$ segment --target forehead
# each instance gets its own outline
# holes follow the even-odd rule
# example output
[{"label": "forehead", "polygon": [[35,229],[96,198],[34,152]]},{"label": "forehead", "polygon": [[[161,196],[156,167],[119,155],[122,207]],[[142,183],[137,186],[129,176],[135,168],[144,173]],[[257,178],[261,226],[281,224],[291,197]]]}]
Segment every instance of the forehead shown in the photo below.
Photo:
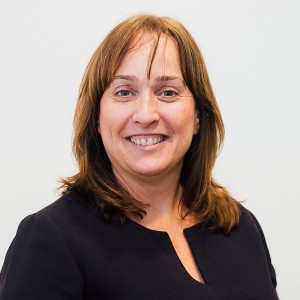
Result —
[{"label": "forehead", "polygon": [[152,77],[165,75],[182,77],[180,63],[178,48],[176,42],[169,36],[162,34],[158,40],[156,35],[149,33],[144,33],[138,35],[134,40],[131,48],[125,56],[115,74],[115,75],[126,74],[131,74],[136,75],[136,73],[146,72],[149,80]]}]

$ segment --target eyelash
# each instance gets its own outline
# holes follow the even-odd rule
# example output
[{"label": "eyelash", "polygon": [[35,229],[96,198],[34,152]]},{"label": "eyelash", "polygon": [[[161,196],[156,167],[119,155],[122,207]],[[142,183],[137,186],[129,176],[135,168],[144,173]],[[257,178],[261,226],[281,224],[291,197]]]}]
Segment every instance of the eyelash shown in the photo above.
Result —
[{"label": "eyelash", "polygon": [[169,93],[173,93],[173,95],[172,96],[168,95],[163,95],[168,98],[176,96],[178,96],[178,93],[172,90],[164,90],[164,91],[159,94]]},{"label": "eyelash", "polygon": [[115,95],[121,97],[128,97],[131,95],[121,95],[121,93],[125,92],[129,94],[134,94],[132,92],[127,89],[120,89],[122,90],[117,91]]},{"label": "eyelash", "polygon": [[[171,89],[166,89],[162,91],[160,91],[157,93],[155,93],[157,96],[162,98],[163,101],[163,99],[172,100],[179,95],[179,93]],[[121,89],[115,93],[115,96],[126,99],[127,98],[131,97],[135,95],[136,94],[128,89],[122,88],[124,89]],[[172,95],[169,94],[171,93]],[[124,94],[125,92],[125,96]],[[167,92],[167,96],[166,94]]]}]

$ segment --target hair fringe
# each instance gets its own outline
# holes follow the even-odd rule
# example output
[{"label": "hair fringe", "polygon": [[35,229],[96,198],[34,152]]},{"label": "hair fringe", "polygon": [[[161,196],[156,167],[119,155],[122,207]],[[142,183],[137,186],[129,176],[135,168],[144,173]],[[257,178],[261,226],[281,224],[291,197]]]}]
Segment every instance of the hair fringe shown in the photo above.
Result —
[{"label": "hair fringe", "polygon": [[185,83],[194,96],[196,109],[199,114],[199,132],[194,137],[191,145],[184,158],[180,182],[183,188],[183,202],[189,210],[201,222],[211,230],[219,230],[227,233],[239,223],[240,211],[240,205],[229,193],[226,188],[216,183],[212,177],[212,170],[224,139],[224,127],[221,115],[210,82],[204,61],[196,42],[185,27],[174,19],[147,15],[138,15],[122,22],[111,31],[96,50],[87,66],[80,86],[79,95],[74,118],[74,129],[73,152],[78,164],[79,170],[78,174],[59,180],[64,194],[77,193],[82,199],[90,199],[96,202],[105,219],[122,223],[128,218],[134,216],[142,218],[146,213],[147,206],[135,199],[123,188],[119,185],[114,175],[100,136],[97,131],[97,124],[99,116],[100,102],[102,95],[113,79],[114,74],[128,52],[132,51],[136,45],[138,37],[144,32],[151,33],[156,40],[149,61],[149,77],[152,64],[156,51],[160,36],[164,34],[171,37],[177,44],[180,60],[180,66]]}]

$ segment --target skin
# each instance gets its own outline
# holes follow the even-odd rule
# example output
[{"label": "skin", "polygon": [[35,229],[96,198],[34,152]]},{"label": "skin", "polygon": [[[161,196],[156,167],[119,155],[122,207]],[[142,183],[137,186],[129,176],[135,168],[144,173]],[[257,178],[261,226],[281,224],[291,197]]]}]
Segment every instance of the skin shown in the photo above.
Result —
[{"label": "skin", "polygon": [[[147,181],[151,177],[159,180],[167,176],[179,177],[184,156],[190,146],[193,135],[197,133],[197,121],[193,96],[184,83],[180,67],[177,47],[171,38],[161,38],[151,70],[150,81],[147,77],[148,62],[153,40],[146,42],[141,40],[135,50],[127,55],[116,73],[114,81],[105,92],[100,103],[99,129],[105,148],[113,167],[114,172],[123,178],[129,177]],[[162,138],[163,141],[154,145],[138,145],[129,139],[133,138],[137,143]]]},{"label": "skin", "polygon": [[102,96],[100,103],[99,124],[98,131],[101,136],[115,175],[117,179],[137,200],[151,205],[146,209],[147,215],[141,220],[134,220],[149,229],[167,232],[180,259],[189,274],[198,281],[203,282],[202,278],[183,233],[183,229],[196,224],[192,217],[182,218],[182,214],[186,213],[187,209],[181,205],[182,190],[179,181],[184,156],[189,148],[194,134],[198,132],[199,121],[195,109],[195,102],[192,94],[185,84],[180,67],[178,51],[176,44],[170,37],[161,36],[151,69],[150,78],[148,78],[149,59],[154,41],[150,34],[145,34],[138,40],[135,49],[126,55],[115,75],[115,79]]}]

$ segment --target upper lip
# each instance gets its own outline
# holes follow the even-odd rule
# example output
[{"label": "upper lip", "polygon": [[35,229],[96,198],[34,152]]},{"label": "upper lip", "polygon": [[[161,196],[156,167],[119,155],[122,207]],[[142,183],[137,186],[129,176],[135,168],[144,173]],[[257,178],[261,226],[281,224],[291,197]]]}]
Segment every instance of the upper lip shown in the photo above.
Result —
[{"label": "upper lip", "polygon": [[162,133],[133,133],[135,134],[126,135],[125,138],[138,137],[144,137],[159,136],[167,137],[167,135]]}]

